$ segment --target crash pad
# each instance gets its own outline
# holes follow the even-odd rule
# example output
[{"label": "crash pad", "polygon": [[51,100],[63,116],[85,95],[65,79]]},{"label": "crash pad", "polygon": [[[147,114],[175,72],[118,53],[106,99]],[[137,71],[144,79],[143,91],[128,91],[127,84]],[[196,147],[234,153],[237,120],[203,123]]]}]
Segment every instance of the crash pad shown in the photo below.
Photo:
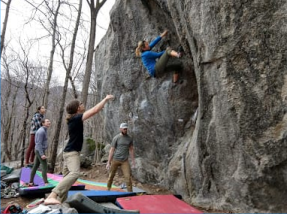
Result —
[{"label": "crash pad", "polygon": [[[50,185],[46,186],[42,178],[42,172],[38,171],[37,170],[34,178],[34,182],[35,186],[29,187],[25,184],[29,183],[30,177],[31,168],[27,167],[23,167],[21,171],[20,180],[20,186],[19,191],[20,195],[32,194],[39,193],[48,193],[64,178],[62,177],[64,176],[55,174],[47,173],[48,181]],[[81,183],[75,182],[71,188],[72,189],[80,190],[84,190],[85,189],[85,185]]]},{"label": "crash pad", "polygon": [[94,201],[99,202],[115,202],[117,198],[121,197],[130,196],[134,196],[137,194],[134,192],[126,192],[110,191],[104,190],[106,191],[100,190],[88,190],[86,191],[72,190],[68,192],[68,197],[69,197],[76,194],[80,192],[81,193],[85,196],[89,198]]},{"label": "crash pad", "polygon": [[[87,180],[79,179],[76,181],[80,184],[85,185],[85,188],[89,190],[107,190],[107,183],[91,181]],[[126,191],[117,186],[113,185],[112,184],[111,191],[113,191],[126,192]]]},{"label": "crash pad", "polygon": [[173,195],[142,195],[138,196],[125,197],[117,198],[116,200],[116,204],[123,209],[132,210],[136,209],[140,211],[140,213],[204,213],[199,210],[195,208],[183,201],[179,199]]}]

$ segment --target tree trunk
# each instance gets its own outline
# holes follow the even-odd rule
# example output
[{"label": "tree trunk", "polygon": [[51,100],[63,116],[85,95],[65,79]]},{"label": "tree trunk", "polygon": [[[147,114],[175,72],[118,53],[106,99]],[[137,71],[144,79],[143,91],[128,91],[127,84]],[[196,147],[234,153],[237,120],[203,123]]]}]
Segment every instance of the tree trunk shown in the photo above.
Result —
[{"label": "tree trunk", "polygon": [[[8,88],[4,96],[4,98],[6,98],[4,102],[4,108],[5,110],[6,122],[5,119],[2,119],[2,121],[5,121],[3,126],[2,127],[3,129],[1,130],[5,133],[4,134],[2,141],[3,139],[4,148],[2,148],[4,151],[5,152],[1,154],[4,155],[8,158],[8,161],[11,161],[12,159],[11,152],[9,149],[9,138],[11,127],[11,121],[12,111],[10,115],[9,114],[9,110],[8,106],[9,98],[11,94],[11,84],[9,84]],[[2,117],[4,116],[2,113]],[[8,75],[7,75],[8,77],[10,76]]]},{"label": "tree trunk", "polygon": [[[28,102],[28,104],[26,108],[25,117],[23,121],[23,127],[20,132],[20,137],[22,137],[22,148],[25,148],[26,136],[27,121],[29,116],[29,110],[32,104],[31,102]],[[24,164],[25,150],[25,149],[22,150],[21,159],[21,165],[23,168]]]},{"label": "tree trunk", "polygon": [[88,93],[90,81],[92,69],[93,57],[94,53],[94,49],[96,34],[96,19],[99,11],[106,1],[107,0],[104,0],[100,2],[97,0],[96,6],[95,8],[94,1],[95,0],[91,0],[91,1],[89,4],[91,14],[91,18],[90,33],[88,51],[87,60],[85,72],[84,77],[84,81],[83,83],[81,96],[82,98],[82,103],[86,106],[87,103]]},{"label": "tree trunk", "polygon": [[[11,134],[11,128],[12,120],[14,116],[16,99],[19,87],[16,86],[16,90],[12,92],[12,80],[10,75],[9,64],[6,60],[8,59],[4,57],[2,61],[2,64],[4,68],[4,77],[8,85],[4,90],[5,91],[2,91],[4,94],[1,98],[3,104],[2,109],[2,113],[1,124],[3,124],[1,128],[4,133],[2,141],[3,145],[2,149],[3,149],[2,155],[7,157],[8,161],[12,161],[12,151],[9,146],[11,143],[9,136],[14,134]],[[10,102],[12,102],[12,108],[10,108]],[[10,101],[10,100],[11,95],[12,97],[12,101]]]},{"label": "tree trunk", "polygon": [[61,106],[56,127],[56,131],[53,140],[52,150],[51,155],[51,159],[50,157],[52,167],[51,171],[53,174],[56,163],[58,146],[61,127],[63,115],[64,113],[64,109],[66,97],[69,77],[72,69],[73,63],[74,52],[77,34],[79,25],[81,12],[82,8],[82,0],[79,0],[79,6],[77,19],[73,35],[72,44],[71,42],[70,59],[69,66],[67,67],[66,68],[65,64],[64,53],[62,58],[63,62],[64,67],[65,66],[66,70],[66,74],[63,92],[62,94],[62,98],[60,106]]},{"label": "tree trunk", "polygon": [[53,31],[51,40],[52,44],[52,48],[50,52],[50,60],[49,62],[47,80],[45,86],[44,100],[43,104],[47,109],[48,105],[48,99],[50,92],[50,84],[53,71],[54,53],[55,55],[56,42],[57,24],[57,20],[59,12],[60,6],[61,6],[60,1],[61,0],[58,0],[58,3],[57,8],[54,14],[53,24],[52,27]]},{"label": "tree trunk", "polygon": [[[13,127],[15,124],[15,115],[14,117],[16,110],[16,101],[18,93],[19,87],[17,87],[15,92],[14,93],[12,100],[12,104],[11,111],[9,119],[10,122],[9,123],[10,127],[9,128],[10,131],[9,131],[11,134],[11,130],[14,130]],[[18,145],[22,143],[19,142],[14,142],[13,139],[13,135],[10,134],[10,140],[11,144]],[[19,150],[15,149],[12,150],[15,152],[14,160],[17,160],[18,158]]]},{"label": "tree trunk", "polygon": [[[22,148],[24,148],[25,148],[26,136],[27,121],[29,116],[29,110],[33,103],[30,98],[28,87],[31,87],[27,84],[29,84],[29,69],[27,63],[25,64],[26,72],[26,79],[24,87],[26,100],[25,107],[26,105],[25,112],[25,117],[23,121],[22,128],[20,132],[20,140],[22,136]],[[23,168],[24,164],[25,150],[23,149],[21,155],[21,165]]]},{"label": "tree trunk", "polygon": [[10,5],[12,0],[8,0],[7,4],[6,5],[6,11],[4,20],[3,25],[1,37],[1,51],[0,56],[2,56],[2,52],[4,47],[6,28],[7,28],[9,13],[10,9]]}]

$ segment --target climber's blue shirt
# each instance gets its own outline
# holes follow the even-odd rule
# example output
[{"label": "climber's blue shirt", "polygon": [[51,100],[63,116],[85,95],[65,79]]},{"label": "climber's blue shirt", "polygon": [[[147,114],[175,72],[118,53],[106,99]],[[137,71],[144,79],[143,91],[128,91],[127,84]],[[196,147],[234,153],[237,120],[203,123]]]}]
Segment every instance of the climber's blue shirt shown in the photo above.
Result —
[{"label": "climber's blue shirt", "polygon": [[[156,52],[149,50],[147,51],[142,52],[141,57],[143,64],[146,68],[151,76],[154,77],[155,77],[155,69],[156,59],[160,57],[164,54],[165,51],[160,52]],[[161,37],[159,36],[149,44],[151,50],[161,39]]]}]

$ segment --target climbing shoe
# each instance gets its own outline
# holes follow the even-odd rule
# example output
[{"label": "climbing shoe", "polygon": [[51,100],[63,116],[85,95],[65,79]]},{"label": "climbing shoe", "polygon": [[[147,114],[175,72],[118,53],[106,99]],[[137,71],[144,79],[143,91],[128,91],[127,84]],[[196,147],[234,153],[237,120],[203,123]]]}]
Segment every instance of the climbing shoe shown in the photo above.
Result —
[{"label": "climbing shoe", "polygon": [[182,46],[180,44],[177,49],[178,57],[179,58],[181,58],[184,54],[184,50]]},{"label": "climbing shoe", "polygon": [[146,80],[150,79],[151,77],[148,73],[145,77]]},{"label": "climbing shoe", "polygon": [[174,72],[173,75],[173,83],[177,83],[178,82],[179,76],[178,72]]}]

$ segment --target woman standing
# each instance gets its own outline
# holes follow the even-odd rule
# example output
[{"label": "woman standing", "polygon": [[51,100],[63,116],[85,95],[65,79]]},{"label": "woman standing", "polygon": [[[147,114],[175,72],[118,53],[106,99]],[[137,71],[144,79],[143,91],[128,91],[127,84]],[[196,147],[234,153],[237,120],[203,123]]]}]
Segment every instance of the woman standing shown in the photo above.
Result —
[{"label": "woman standing", "polygon": [[30,138],[30,143],[28,149],[26,153],[25,165],[27,166],[34,163],[35,151],[34,153],[35,145],[35,134],[37,130],[41,127],[41,121],[44,117],[46,110],[44,106],[39,106],[37,109],[37,110],[33,116],[31,121]]}]

